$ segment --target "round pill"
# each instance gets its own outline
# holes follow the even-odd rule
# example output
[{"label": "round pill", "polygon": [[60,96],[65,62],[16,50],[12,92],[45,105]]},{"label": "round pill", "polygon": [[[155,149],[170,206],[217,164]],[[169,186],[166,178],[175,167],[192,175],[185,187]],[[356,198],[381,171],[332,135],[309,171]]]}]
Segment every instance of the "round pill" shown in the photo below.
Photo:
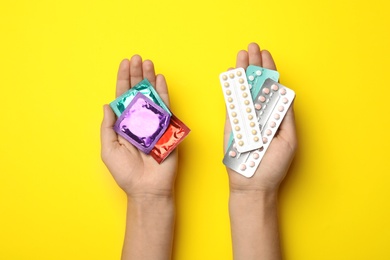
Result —
[{"label": "round pill", "polygon": [[233,100],[230,96],[228,99],[228,102],[232,102]]},{"label": "round pill", "polygon": [[233,122],[235,124],[239,123],[238,122],[238,119],[234,119]]},{"label": "round pill", "polygon": [[283,98],[282,101],[285,105],[286,104],[288,103],[288,99],[287,98]]},{"label": "round pill", "polygon": [[261,104],[256,103],[255,106],[256,109],[259,110],[260,110],[262,106],[261,105]]},{"label": "round pill", "polygon": [[247,93],[243,93],[242,95],[245,99],[248,95]]},{"label": "round pill", "polygon": [[257,134],[257,131],[256,130],[252,130],[252,134],[255,135]]},{"label": "round pill", "polygon": [[251,120],[253,119],[253,116],[252,115],[248,115],[248,119]]},{"label": "round pill", "polygon": [[229,156],[234,158],[235,156],[236,158],[236,152],[234,151],[230,151],[229,154]]},{"label": "round pill", "polygon": [[226,93],[227,95],[231,95],[231,91],[229,90],[227,90]]},{"label": "round pill", "polygon": [[250,104],[249,100],[245,100],[244,103],[245,105],[249,105]]},{"label": "round pill", "polygon": [[258,137],[254,137],[253,139],[256,143],[257,141],[258,143],[259,139]]},{"label": "round pill", "polygon": [[268,94],[270,93],[270,89],[268,88],[264,88],[263,91],[263,93]]},{"label": "round pill", "polygon": [[237,71],[236,75],[237,73],[237,76],[241,76],[242,75],[241,71]]},{"label": "round pill", "polygon": [[244,83],[244,79],[242,78],[240,78],[239,81],[239,83],[242,83],[240,84]]},{"label": "round pill", "polygon": [[225,87],[229,87],[229,83],[227,82],[225,82],[224,85]]},{"label": "round pill", "polygon": [[255,166],[255,162],[254,161],[250,161],[249,164],[250,167],[254,167]]},{"label": "round pill", "polygon": [[255,152],[252,154],[252,156],[254,159],[258,159],[259,158],[259,154]]},{"label": "round pill", "polygon": [[238,116],[237,115],[237,113],[236,112],[232,112],[231,116],[234,117]]},{"label": "round pill", "polygon": [[271,89],[274,91],[276,91],[280,88],[275,84],[274,83],[271,87]]},{"label": "round pill", "polygon": [[255,125],[254,121],[253,123],[252,121],[250,124],[251,127],[254,127]]},{"label": "round pill", "polygon": [[239,131],[240,129],[239,125],[238,127],[237,125],[235,128],[236,131]]},{"label": "round pill", "polygon": [[263,96],[259,96],[258,100],[263,103],[264,102],[266,101],[266,98]]},{"label": "round pill", "polygon": [[232,109],[234,109],[235,106],[233,105],[235,104],[231,104],[229,107]]},{"label": "round pill", "polygon": [[268,138],[264,137],[262,139],[264,144],[266,144],[268,142]]},{"label": "round pill", "polygon": [[240,166],[240,170],[244,171],[245,169],[246,171],[246,165],[245,164],[241,164]]},{"label": "round pill", "polygon": [[222,78],[223,80],[227,80],[227,76],[225,75],[223,75]]},{"label": "round pill", "polygon": [[243,90],[247,89],[246,88],[245,85],[241,85],[240,89]]},{"label": "round pill", "polygon": [[247,78],[251,81],[255,80],[254,79],[254,76],[252,75],[251,75]]},{"label": "round pill", "polygon": [[262,71],[261,70],[257,70],[256,73],[256,75],[260,76],[262,73]]},{"label": "round pill", "polygon": [[229,76],[230,78],[234,78],[234,74],[232,73],[230,73]]},{"label": "round pill", "polygon": [[238,144],[240,146],[241,146],[245,143],[243,141],[239,141]]},{"label": "round pill", "polygon": [[241,139],[242,137],[241,133],[240,135],[239,133],[237,136],[238,139]]},{"label": "round pill", "polygon": [[269,129],[268,128],[265,132],[267,136],[270,136],[272,133],[273,132]]},{"label": "round pill", "polygon": [[279,112],[283,112],[284,111],[284,107],[283,106],[279,106],[278,109]]},{"label": "round pill", "polygon": [[270,127],[273,128],[277,125],[276,124],[273,120],[271,123],[270,121]]},{"label": "round pill", "polygon": [[251,108],[247,107],[249,108],[246,108],[246,112],[250,113],[251,112]]},{"label": "round pill", "polygon": [[287,94],[286,93],[286,89],[284,88],[280,90],[280,94],[283,95]]},{"label": "round pill", "polygon": [[274,117],[276,120],[280,119],[280,116],[277,112],[276,114],[275,112]]}]

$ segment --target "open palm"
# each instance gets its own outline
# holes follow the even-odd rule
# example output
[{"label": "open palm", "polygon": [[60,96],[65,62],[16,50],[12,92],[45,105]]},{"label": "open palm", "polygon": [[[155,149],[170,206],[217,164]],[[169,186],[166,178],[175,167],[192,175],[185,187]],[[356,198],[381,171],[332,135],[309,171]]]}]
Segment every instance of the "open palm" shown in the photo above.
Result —
[{"label": "open palm", "polygon": [[[295,122],[293,108],[291,106],[271,143],[254,175],[249,179],[228,168],[227,169],[229,175],[230,187],[232,191],[262,191],[273,190],[277,188],[285,176],[297,148],[297,141],[295,129]],[[264,67],[264,68],[276,70],[276,66],[270,53],[265,50],[260,50],[259,46],[255,43],[251,43],[248,47],[248,51],[241,50],[237,56],[236,67],[241,67],[245,69],[250,65],[254,65]],[[231,127],[228,116],[225,123],[224,144],[224,152],[226,149],[231,131]]]},{"label": "open palm", "polygon": [[[123,138],[117,135],[113,129],[116,119],[115,115],[109,106],[105,104],[104,109],[104,117],[101,126],[101,151],[102,159],[118,184],[129,196],[170,196],[172,192],[177,168],[177,149],[160,165],[149,155],[144,154]],[[142,59],[139,55],[135,55],[129,60],[125,59],[121,63],[118,70],[116,89],[116,98],[145,78],[148,79],[167,106],[169,107],[169,99],[167,85],[163,75],[156,75],[153,63],[149,60],[142,61]]]}]

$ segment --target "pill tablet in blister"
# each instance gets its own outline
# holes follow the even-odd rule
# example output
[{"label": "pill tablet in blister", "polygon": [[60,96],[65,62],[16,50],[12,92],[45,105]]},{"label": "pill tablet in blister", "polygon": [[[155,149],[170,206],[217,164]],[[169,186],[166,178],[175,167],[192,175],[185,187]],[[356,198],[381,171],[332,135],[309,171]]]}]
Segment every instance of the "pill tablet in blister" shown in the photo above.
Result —
[{"label": "pill tablet in blister", "polygon": [[236,136],[240,135],[241,139],[237,144],[237,151],[241,153],[244,152],[260,148],[262,144],[260,131],[253,132],[252,130],[259,130],[253,102],[247,80],[245,72],[243,68],[238,68],[220,74],[220,80],[225,99],[227,110],[232,128],[233,135]]},{"label": "pill tablet in blister", "polygon": [[[264,96],[268,101],[268,107],[264,110],[260,111],[264,113],[257,113],[258,120],[263,138],[263,146],[259,149],[243,153],[239,153],[236,148],[234,142],[230,144],[224,157],[223,162],[227,167],[248,178],[253,176],[279,127],[289,108],[295,97],[294,91],[268,78],[264,83],[261,89],[268,88],[272,90],[274,94],[271,95],[272,92]],[[257,96],[265,94],[260,92]],[[236,155],[234,157],[230,156],[232,154]],[[261,101],[256,101],[255,103]]]}]

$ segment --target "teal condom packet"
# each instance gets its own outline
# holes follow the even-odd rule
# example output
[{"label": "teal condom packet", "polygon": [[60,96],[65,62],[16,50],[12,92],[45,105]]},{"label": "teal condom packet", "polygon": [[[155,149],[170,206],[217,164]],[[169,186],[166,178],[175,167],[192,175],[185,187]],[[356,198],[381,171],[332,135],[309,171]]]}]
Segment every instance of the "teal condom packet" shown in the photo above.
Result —
[{"label": "teal condom packet", "polygon": [[[274,81],[278,82],[279,78],[279,72],[278,72],[274,70],[268,69],[258,66],[253,65],[249,65],[245,71],[247,79],[249,85],[252,98],[253,101],[255,101],[255,97],[257,96],[261,89],[264,83],[268,78],[273,80]],[[231,132],[228,143],[228,147],[230,147],[233,141],[233,135]]]},{"label": "teal condom packet", "polygon": [[149,81],[145,78],[140,82],[130,89],[117,98],[109,104],[115,114],[119,117],[130,103],[137,94],[140,93],[144,95],[161,107],[170,115],[172,115],[171,111],[168,108],[156,91]]}]

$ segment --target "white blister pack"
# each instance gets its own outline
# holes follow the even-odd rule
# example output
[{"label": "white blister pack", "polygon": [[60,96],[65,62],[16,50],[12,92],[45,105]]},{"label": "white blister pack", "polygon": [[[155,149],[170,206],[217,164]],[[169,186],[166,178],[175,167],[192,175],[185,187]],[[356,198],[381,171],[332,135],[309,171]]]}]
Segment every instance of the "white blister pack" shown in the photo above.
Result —
[{"label": "white blister pack", "polygon": [[258,123],[254,105],[244,69],[242,68],[237,68],[220,74],[220,80],[230,121],[237,151],[242,153],[263,147],[262,138]]},{"label": "white blister pack", "polygon": [[228,167],[246,177],[252,177],[259,165],[272,140],[295,97],[294,91],[282,85],[271,79],[266,79],[258,94],[254,99],[254,105],[258,121],[258,125],[261,132],[263,144],[261,148],[242,153],[237,149],[237,145],[233,142],[228,148],[223,160],[223,163]]}]

